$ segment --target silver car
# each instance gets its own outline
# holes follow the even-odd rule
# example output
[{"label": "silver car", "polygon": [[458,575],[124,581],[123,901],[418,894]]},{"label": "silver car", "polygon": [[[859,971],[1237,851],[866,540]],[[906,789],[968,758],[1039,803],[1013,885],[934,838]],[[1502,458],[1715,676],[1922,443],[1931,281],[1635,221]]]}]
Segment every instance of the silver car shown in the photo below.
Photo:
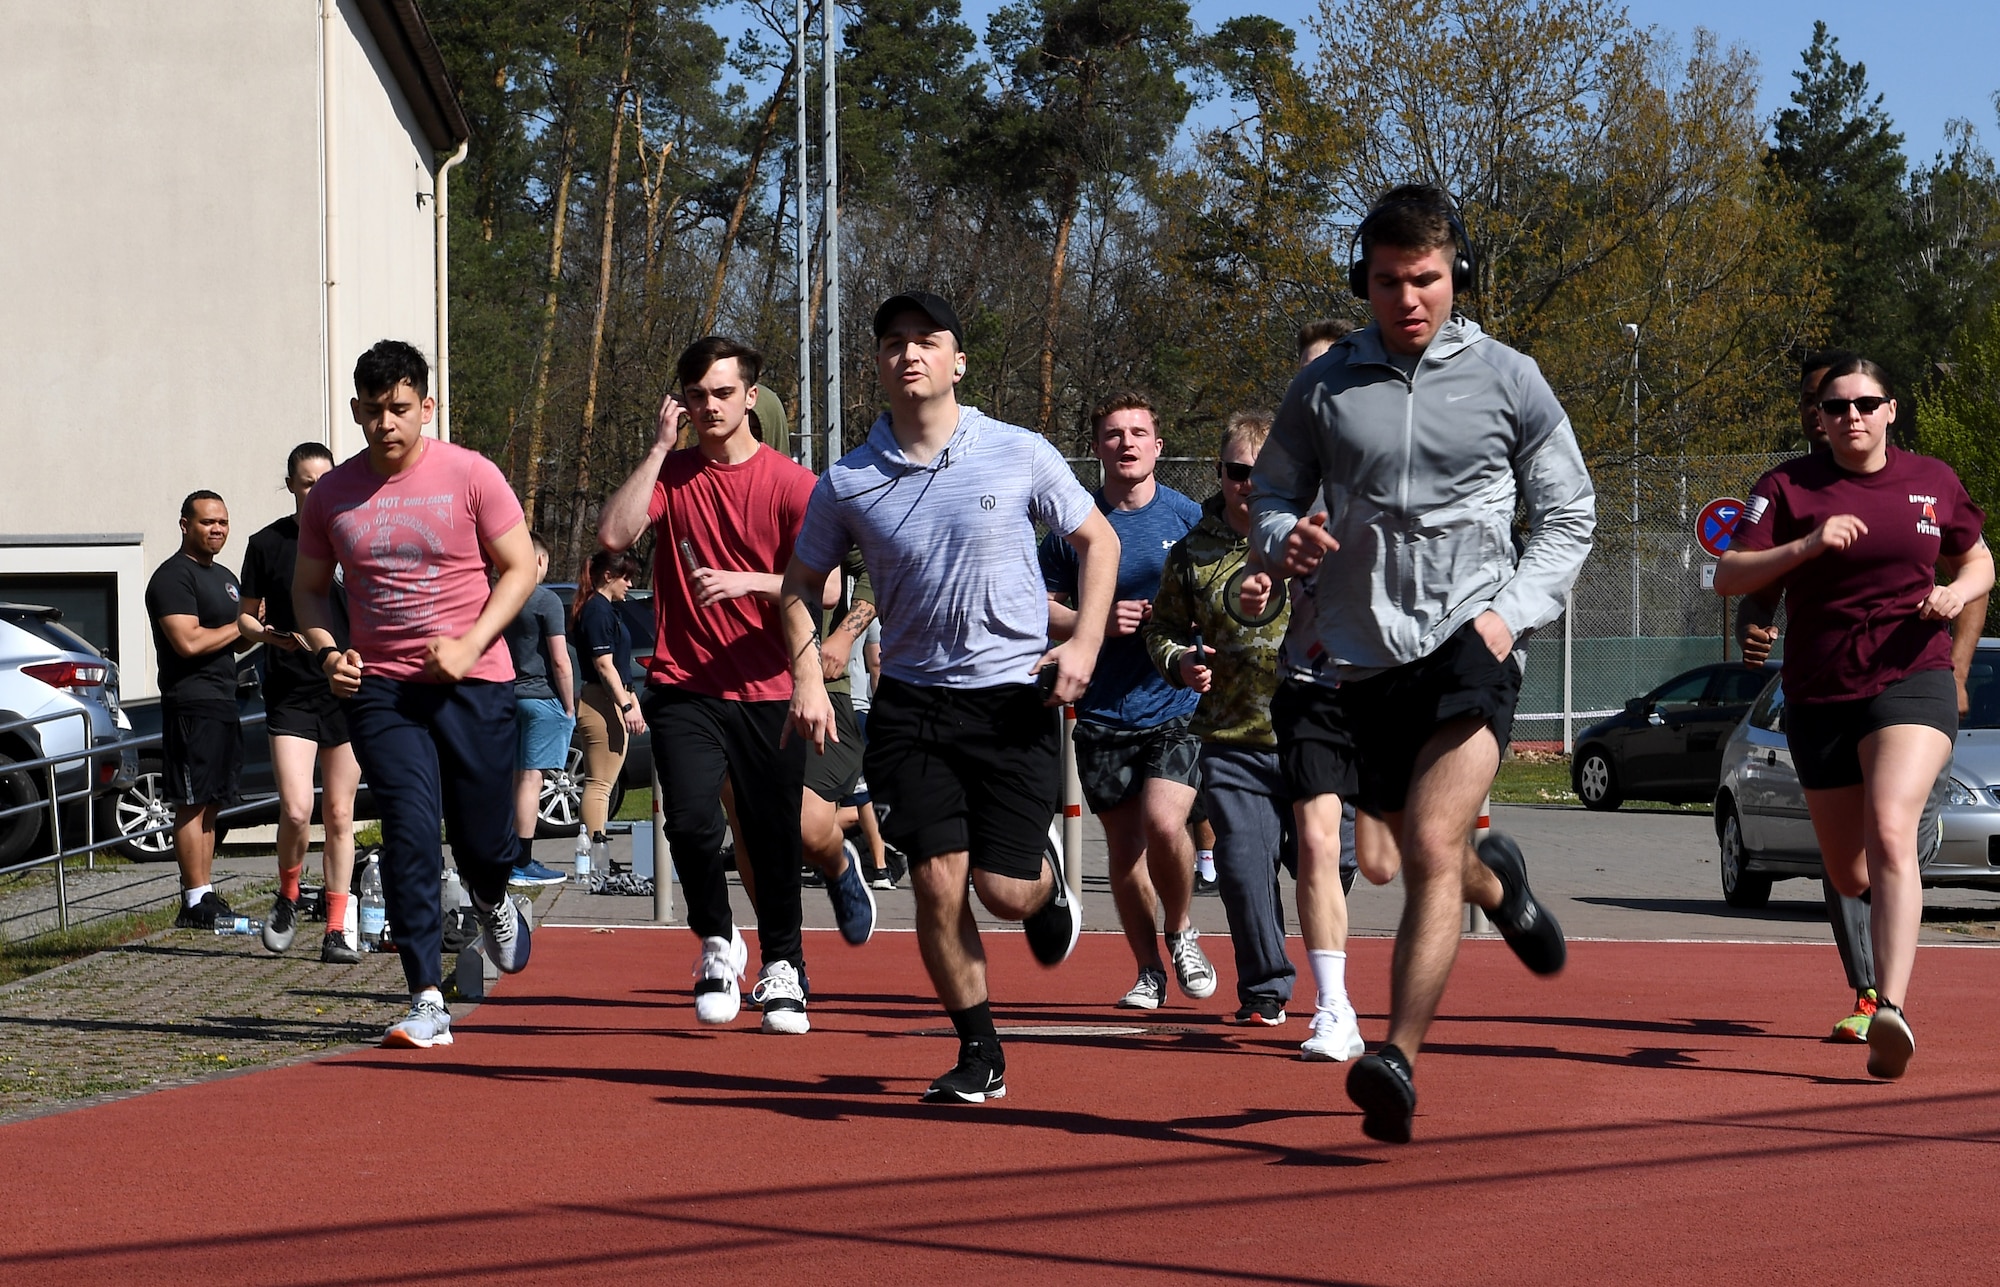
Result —
[{"label": "silver car", "polygon": [[[1784,697],[1781,682],[1775,675],[1725,744],[1714,816],[1720,850],[1719,865],[1725,901],[1734,908],[1760,908],[1768,902],[1773,880],[1822,875],[1820,855],[1782,725]],[[1920,827],[1920,861],[1925,887],[2000,888],[2000,639],[1981,639],[1968,676],[1969,712],[1962,721],[1947,780],[1933,796]]]},{"label": "silver car", "polygon": [[[90,788],[114,791],[133,773],[135,762],[129,753],[109,751],[92,761],[81,756],[92,747],[118,742],[130,726],[120,707],[117,666],[63,623],[59,610],[0,601],[0,810],[47,803],[47,770],[15,769],[13,765],[50,756],[78,756],[56,773],[56,790],[67,798]],[[33,853],[48,853],[45,809],[16,812],[0,821],[0,865],[7,865]],[[86,801],[73,798],[63,817],[65,847],[82,839]],[[108,822],[108,810],[100,804],[98,823]]]}]

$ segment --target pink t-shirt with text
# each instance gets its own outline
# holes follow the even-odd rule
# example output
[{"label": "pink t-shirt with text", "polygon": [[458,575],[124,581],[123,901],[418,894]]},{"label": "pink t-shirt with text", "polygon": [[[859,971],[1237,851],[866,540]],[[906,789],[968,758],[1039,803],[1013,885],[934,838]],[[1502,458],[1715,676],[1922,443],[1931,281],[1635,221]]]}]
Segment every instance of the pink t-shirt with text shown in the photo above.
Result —
[{"label": "pink t-shirt with text", "polygon": [[[522,522],[524,513],[501,471],[481,454],[450,443],[427,439],[417,464],[392,478],[373,472],[365,451],[324,474],[313,488],[300,520],[299,553],[306,557],[335,560],[343,570],[354,647],[362,654],[366,673],[398,680],[421,680],[430,639],[461,636],[475,623],[490,594],[483,546]],[[515,675],[505,639],[498,636],[468,674],[468,679],[510,681]]]}]

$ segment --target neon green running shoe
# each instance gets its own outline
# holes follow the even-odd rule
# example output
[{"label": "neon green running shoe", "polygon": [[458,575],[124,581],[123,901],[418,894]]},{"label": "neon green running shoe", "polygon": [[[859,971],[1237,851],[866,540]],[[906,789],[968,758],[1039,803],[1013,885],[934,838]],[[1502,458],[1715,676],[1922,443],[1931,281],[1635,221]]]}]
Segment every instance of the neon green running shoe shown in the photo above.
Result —
[{"label": "neon green running shoe", "polygon": [[1857,994],[1854,1011],[1836,1024],[1829,1039],[1837,1042],[1867,1044],[1870,1026],[1878,1007],[1878,995],[1875,989],[1867,989]]}]

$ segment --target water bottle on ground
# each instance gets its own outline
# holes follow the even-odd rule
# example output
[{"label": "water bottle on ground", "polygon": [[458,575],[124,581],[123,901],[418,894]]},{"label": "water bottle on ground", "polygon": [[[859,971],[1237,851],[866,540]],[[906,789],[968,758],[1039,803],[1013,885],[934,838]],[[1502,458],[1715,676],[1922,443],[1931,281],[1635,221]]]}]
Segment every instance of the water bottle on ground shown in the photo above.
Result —
[{"label": "water bottle on ground", "polygon": [[591,866],[593,873],[599,876],[607,876],[611,874],[608,835],[601,833],[593,837],[591,851]]},{"label": "water bottle on ground", "polygon": [[261,934],[264,924],[263,920],[240,916],[218,917],[214,924],[214,933],[219,936],[236,936]]},{"label": "water bottle on ground", "polygon": [[574,861],[572,883],[585,887],[589,885],[592,869],[592,842],[586,825],[580,825],[573,857]]},{"label": "water bottle on ground", "polygon": [[359,917],[359,927],[363,951],[374,952],[382,950],[382,942],[386,921],[386,907],[378,857],[371,855],[362,875]]},{"label": "water bottle on ground", "polygon": [[443,875],[442,906],[447,912],[454,908],[464,908],[470,905],[469,894],[455,868],[446,868]]}]

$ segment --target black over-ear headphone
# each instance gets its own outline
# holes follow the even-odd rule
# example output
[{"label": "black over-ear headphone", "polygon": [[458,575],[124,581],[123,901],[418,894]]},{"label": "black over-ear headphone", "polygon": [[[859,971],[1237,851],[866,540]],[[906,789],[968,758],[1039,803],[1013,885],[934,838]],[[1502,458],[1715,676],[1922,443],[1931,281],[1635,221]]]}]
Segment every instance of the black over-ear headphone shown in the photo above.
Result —
[{"label": "black over-ear headphone", "polygon": [[1444,214],[1454,238],[1455,250],[1451,266],[1451,277],[1454,295],[1462,295],[1473,290],[1476,257],[1469,236],[1454,202],[1447,195],[1441,204],[1422,200],[1401,200],[1379,204],[1372,209],[1351,234],[1348,256],[1350,262],[1348,284],[1353,295],[1365,300],[1367,296],[1367,265],[1360,249],[1364,232],[1377,216],[1388,210],[1401,208],[1420,209]]}]

